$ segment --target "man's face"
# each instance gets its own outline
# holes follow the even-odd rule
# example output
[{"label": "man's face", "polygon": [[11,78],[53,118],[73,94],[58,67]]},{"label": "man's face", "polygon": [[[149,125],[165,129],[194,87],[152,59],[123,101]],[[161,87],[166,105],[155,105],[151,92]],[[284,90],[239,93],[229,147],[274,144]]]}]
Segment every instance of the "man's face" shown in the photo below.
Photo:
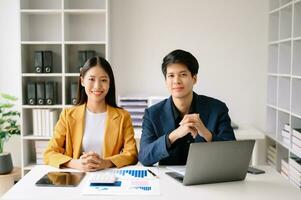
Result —
[{"label": "man's face", "polygon": [[166,79],[165,79],[167,87],[169,91],[173,98],[184,98],[191,94],[193,90],[193,86],[196,82],[197,81],[197,77],[195,74],[193,77],[191,73],[185,65],[178,63],[172,63],[174,64],[169,64],[167,67]]}]

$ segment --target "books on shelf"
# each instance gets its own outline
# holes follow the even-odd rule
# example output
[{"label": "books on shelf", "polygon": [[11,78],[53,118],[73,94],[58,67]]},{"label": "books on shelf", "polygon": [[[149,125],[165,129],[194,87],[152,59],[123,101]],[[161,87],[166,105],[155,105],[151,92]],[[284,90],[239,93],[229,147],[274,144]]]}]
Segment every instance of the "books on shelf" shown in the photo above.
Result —
[{"label": "books on shelf", "polygon": [[50,137],[53,135],[54,127],[58,119],[58,110],[52,109],[34,109],[32,110],[33,114],[33,135],[36,136],[46,137]]},{"label": "books on shelf", "polygon": [[270,145],[269,147],[268,145],[267,152],[267,163],[270,165],[275,166],[276,164],[276,147]]},{"label": "books on shelf", "polygon": [[301,128],[295,128],[294,130],[293,128],[292,134],[293,136],[301,140]]},{"label": "books on shelf", "polygon": [[301,187],[301,159],[297,157],[290,157],[289,160],[289,178],[292,183],[299,187]]},{"label": "books on shelf", "polygon": [[281,173],[284,177],[288,179],[289,175],[289,166],[288,162],[282,159],[281,162]]},{"label": "books on shelf", "polygon": [[291,132],[291,128],[290,124],[284,124],[284,130],[288,131],[286,132]]}]

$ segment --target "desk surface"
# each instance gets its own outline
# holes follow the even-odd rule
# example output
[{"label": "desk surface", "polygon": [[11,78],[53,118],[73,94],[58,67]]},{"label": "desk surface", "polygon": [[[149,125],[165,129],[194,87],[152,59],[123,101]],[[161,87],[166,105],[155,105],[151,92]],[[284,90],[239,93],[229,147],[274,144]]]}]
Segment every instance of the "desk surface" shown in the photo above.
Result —
[{"label": "desk surface", "polygon": [[[165,172],[168,171],[165,167],[160,167],[160,186],[161,194],[154,196],[101,196],[101,199],[123,199],[127,200],[140,199],[138,200],[154,199],[163,200],[161,199],[176,200],[195,199],[214,200],[218,199],[245,200],[258,200],[262,199],[267,200],[277,200],[275,199],[284,200],[288,199],[293,200],[301,200],[301,191],[273,169],[267,166],[259,167],[267,171],[265,174],[257,175],[248,174],[244,181],[230,182],[225,183],[209,184],[190,186],[184,186],[178,182],[166,175]],[[100,199],[100,196],[86,196],[80,194],[84,181],[77,187],[73,188],[56,188],[52,187],[44,188],[35,186],[35,182],[48,171],[59,170],[48,166],[36,166],[2,197],[5,199],[83,199]]]}]

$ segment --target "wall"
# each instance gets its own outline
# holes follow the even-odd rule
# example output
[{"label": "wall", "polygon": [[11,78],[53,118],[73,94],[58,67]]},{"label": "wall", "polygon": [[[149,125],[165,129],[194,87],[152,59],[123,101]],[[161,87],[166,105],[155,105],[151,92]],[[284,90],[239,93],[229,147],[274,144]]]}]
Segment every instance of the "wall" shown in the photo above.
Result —
[{"label": "wall", "polygon": [[252,124],[259,128],[264,129],[266,90],[267,32],[268,18],[268,1],[256,0],[184,0],[125,0],[112,0],[111,5],[111,40],[112,44],[111,61],[115,72],[118,93],[125,95],[129,94],[168,95],[160,67],[163,57],[172,50],[180,48],[192,52],[197,58],[200,65],[198,83],[195,87],[196,92],[218,98],[226,102],[230,110],[230,115],[234,121],[240,124]]},{"label": "wall", "polygon": [[[1,29],[0,34],[0,58],[1,62],[0,69],[0,93],[8,93],[18,97],[20,97],[21,92],[20,65],[20,46],[19,41],[20,41],[19,18],[19,0],[1,0],[0,5],[0,25]],[[13,160],[14,166],[21,166],[21,147],[20,136],[13,136],[4,146],[5,151],[11,152]],[[20,106],[17,106],[17,109],[21,111]]]}]

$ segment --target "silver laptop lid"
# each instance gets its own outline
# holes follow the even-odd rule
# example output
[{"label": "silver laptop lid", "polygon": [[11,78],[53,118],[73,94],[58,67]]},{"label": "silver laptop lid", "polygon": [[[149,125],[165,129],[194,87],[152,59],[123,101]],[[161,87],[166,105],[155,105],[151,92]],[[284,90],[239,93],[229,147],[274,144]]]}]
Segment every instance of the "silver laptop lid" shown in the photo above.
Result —
[{"label": "silver laptop lid", "polygon": [[233,181],[243,180],[245,178],[251,157],[255,141],[256,140],[244,140],[242,141],[226,141],[203,143],[192,143],[190,146],[188,157],[186,165],[186,170],[183,182],[184,185],[211,183]]}]

